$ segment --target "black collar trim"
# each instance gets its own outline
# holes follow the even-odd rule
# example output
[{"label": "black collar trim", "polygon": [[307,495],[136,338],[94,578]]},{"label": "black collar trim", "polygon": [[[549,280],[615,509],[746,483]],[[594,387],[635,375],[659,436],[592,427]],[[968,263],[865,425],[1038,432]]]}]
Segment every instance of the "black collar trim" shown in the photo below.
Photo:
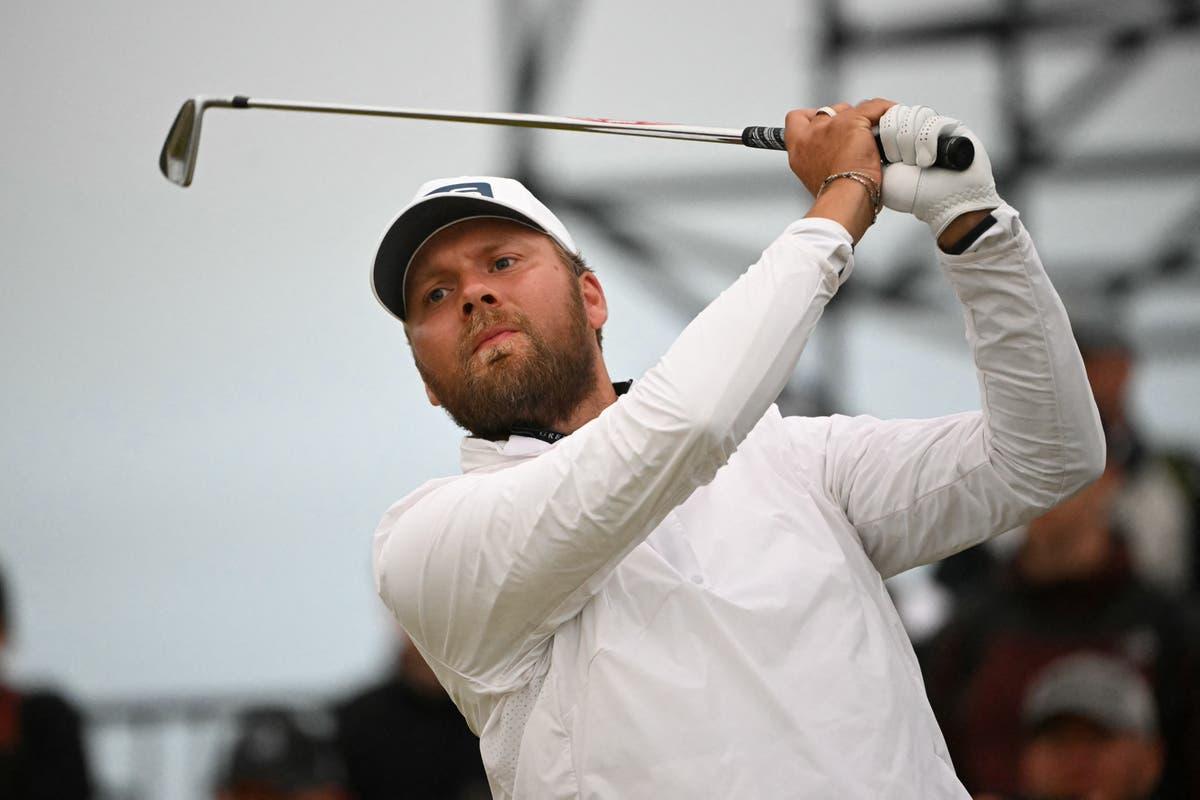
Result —
[{"label": "black collar trim", "polygon": [[[540,440],[549,444],[554,444],[568,435],[557,431],[521,426],[515,426],[510,429],[510,436],[523,436]],[[626,393],[632,385],[632,379],[611,384],[618,397]]]},{"label": "black collar trim", "polygon": [[567,434],[551,430],[530,428],[519,426],[514,426],[510,431],[510,436],[523,436],[538,439],[549,444],[553,444],[565,437]]}]

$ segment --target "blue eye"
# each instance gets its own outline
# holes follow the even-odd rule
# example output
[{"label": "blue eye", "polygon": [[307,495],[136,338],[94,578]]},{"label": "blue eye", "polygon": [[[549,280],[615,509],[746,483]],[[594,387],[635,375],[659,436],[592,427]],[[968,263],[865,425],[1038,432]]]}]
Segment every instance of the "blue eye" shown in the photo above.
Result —
[{"label": "blue eye", "polygon": [[446,293],[446,289],[438,287],[432,290],[426,295],[426,301],[430,303],[436,303],[443,299]]},{"label": "blue eye", "polygon": [[509,257],[502,257],[495,260],[494,267],[499,270],[505,269],[513,264],[513,259]]}]

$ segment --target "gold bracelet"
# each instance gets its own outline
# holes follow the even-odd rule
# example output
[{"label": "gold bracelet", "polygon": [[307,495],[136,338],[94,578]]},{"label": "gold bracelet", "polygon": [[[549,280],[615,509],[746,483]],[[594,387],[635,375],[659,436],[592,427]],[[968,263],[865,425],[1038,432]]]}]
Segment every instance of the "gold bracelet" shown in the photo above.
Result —
[{"label": "gold bracelet", "polygon": [[830,183],[838,179],[845,178],[851,179],[863,186],[867,193],[873,212],[871,223],[874,224],[882,207],[881,191],[876,181],[870,176],[864,173],[856,171],[845,171],[829,175],[823,182],[817,193],[818,199]]}]

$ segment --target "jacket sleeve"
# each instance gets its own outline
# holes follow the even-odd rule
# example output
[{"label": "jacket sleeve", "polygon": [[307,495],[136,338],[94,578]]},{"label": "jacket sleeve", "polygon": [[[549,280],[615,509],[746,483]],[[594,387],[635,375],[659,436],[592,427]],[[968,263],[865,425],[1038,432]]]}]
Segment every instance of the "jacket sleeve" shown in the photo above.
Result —
[{"label": "jacket sleeve", "polygon": [[751,268],[691,322],[661,360],[615,404],[540,456],[499,471],[451,479],[390,509],[377,531],[374,543],[374,570],[380,595],[427,657],[482,690],[520,685],[555,628],[578,613],[621,559],[698,487],[709,482],[781,391],[824,307],[851,269],[851,240],[840,224],[812,218],[791,224]]},{"label": "jacket sleeve", "polygon": [[[1030,520],[1091,482],[1104,470],[1105,445],[1099,417],[1065,310],[1050,282],[1029,237],[1011,206],[1002,206],[992,213],[997,221],[964,255],[939,255],[942,264],[964,309],[967,339],[978,373],[982,411],[926,420],[882,421],[868,417],[831,417],[823,429],[825,490],[839,503],[858,532],[866,552],[884,578],[945,557]],[[799,438],[812,446],[812,426]],[[793,431],[800,432],[805,423],[792,421]]]}]

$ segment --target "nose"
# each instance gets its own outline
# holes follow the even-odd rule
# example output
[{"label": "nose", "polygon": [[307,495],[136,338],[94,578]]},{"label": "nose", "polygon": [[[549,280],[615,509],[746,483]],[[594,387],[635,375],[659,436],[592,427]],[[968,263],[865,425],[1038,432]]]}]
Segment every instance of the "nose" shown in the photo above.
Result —
[{"label": "nose", "polygon": [[477,307],[486,306],[494,306],[499,304],[499,299],[491,287],[481,277],[473,280],[462,289],[462,312],[464,317],[469,317]]}]

